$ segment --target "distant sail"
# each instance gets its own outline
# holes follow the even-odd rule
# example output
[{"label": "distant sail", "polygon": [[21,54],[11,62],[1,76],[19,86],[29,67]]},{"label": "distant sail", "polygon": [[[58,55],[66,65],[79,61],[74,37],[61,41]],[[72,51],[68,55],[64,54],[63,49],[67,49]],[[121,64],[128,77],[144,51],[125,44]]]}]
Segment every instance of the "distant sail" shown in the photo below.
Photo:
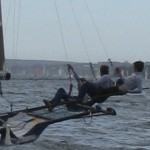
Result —
[{"label": "distant sail", "polygon": [[0,71],[4,70],[3,69],[4,61],[5,58],[4,53],[4,45],[3,32],[2,19],[2,13],[1,4],[1,0],[0,1]]}]

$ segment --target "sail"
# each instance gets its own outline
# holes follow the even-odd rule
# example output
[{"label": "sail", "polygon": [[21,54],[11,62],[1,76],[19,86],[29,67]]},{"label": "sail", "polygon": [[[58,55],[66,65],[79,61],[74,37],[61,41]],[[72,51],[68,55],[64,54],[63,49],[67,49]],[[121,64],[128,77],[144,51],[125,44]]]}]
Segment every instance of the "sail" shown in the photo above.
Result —
[{"label": "sail", "polygon": [[[74,105],[67,105],[67,112],[66,109],[58,109],[55,111],[49,111],[49,107],[45,106],[35,107],[32,108],[15,111],[8,112],[4,113],[1,113],[0,120],[0,137],[1,135],[0,142],[0,147],[3,143],[3,145],[15,145],[28,143],[37,140],[44,130],[50,125],[56,123],[73,119],[77,119],[85,117],[99,116],[110,115],[115,116],[116,112],[113,108],[109,107],[110,108],[102,109],[98,104],[94,107],[92,107],[80,104],[76,104],[73,101],[69,103]],[[59,106],[61,105],[65,105],[68,103],[59,103],[58,107]],[[69,107],[74,106],[73,109]]]},{"label": "sail", "polygon": [[3,32],[2,19],[2,13],[1,4],[1,0],[0,1],[0,71],[4,70],[3,69],[4,59],[4,45]]}]

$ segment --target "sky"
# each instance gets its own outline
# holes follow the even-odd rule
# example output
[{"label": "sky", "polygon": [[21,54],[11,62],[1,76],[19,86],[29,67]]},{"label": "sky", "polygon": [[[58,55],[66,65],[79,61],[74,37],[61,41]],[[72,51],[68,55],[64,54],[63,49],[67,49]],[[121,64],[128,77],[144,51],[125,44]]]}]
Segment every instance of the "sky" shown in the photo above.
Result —
[{"label": "sky", "polygon": [[90,62],[95,63],[108,60],[124,62],[124,61],[133,62],[137,60],[149,61],[150,55],[150,0],[1,0],[2,6],[5,53],[5,57],[10,59],[39,60],[53,60],[62,61],[85,62]]}]

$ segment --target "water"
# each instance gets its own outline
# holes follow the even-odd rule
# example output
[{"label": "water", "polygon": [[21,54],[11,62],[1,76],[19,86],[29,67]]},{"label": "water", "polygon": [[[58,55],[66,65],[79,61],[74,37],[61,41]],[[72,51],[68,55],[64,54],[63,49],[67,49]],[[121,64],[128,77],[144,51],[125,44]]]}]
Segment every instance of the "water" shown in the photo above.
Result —
[{"label": "water", "polygon": [[[111,107],[115,109],[118,115],[114,116],[108,116],[92,117],[92,123],[89,117],[84,121],[83,119],[71,120],[50,125],[43,133],[38,140],[32,143],[27,144],[23,145],[5,146],[0,146],[0,150],[20,150],[20,149],[24,150],[28,149],[32,150],[36,148],[36,150],[53,150],[57,149],[66,150],[115,150],[150,150],[150,109],[149,105],[150,101],[150,89],[146,89],[148,90],[144,90],[143,94],[132,95],[116,96],[111,97],[104,103],[102,105],[103,108]],[[1,112],[9,111],[10,107],[9,102],[13,103],[13,110],[27,107],[44,105],[42,99],[47,98],[52,98],[57,89],[61,86],[64,86],[67,90],[69,86],[69,82],[64,80],[12,80],[8,81],[2,81],[3,90],[4,98],[0,97],[1,104],[0,108]],[[150,87],[150,81],[148,80],[144,82],[144,87]]]}]

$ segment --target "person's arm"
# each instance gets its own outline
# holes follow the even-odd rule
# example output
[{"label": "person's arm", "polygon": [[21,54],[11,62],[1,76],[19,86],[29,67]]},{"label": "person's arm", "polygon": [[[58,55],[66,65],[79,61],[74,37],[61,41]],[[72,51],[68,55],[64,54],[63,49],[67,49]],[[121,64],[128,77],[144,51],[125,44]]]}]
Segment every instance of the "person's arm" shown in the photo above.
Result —
[{"label": "person's arm", "polygon": [[73,85],[74,84],[70,83],[68,95],[70,96],[72,91]]},{"label": "person's arm", "polygon": [[138,79],[137,82],[137,88],[133,90],[128,90],[128,93],[142,93],[142,79]]}]

